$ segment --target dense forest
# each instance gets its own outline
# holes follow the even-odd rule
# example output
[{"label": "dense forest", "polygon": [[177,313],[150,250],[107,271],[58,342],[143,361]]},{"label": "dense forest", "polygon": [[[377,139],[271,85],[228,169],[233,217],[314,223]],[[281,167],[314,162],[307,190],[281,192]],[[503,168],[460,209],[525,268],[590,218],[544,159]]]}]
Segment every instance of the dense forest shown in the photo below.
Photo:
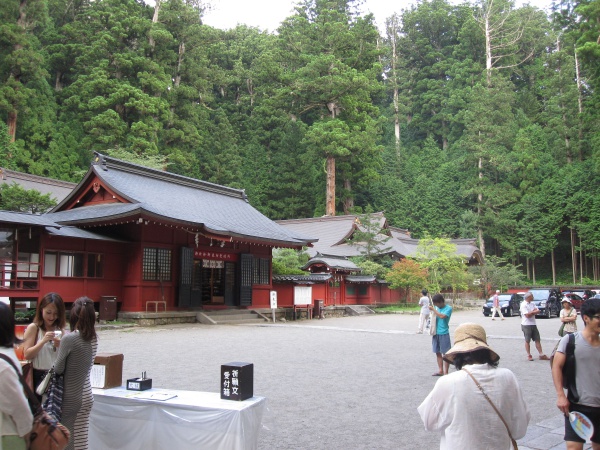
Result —
[{"label": "dense forest", "polygon": [[552,269],[566,282],[597,280],[600,231],[600,0],[576,0],[553,4],[552,13],[502,0],[484,0],[456,5],[444,0],[423,1],[386,19],[385,33],[379,31],[372,16],[361,14],[359,0],[301,0],[274,34],[242,25],[226,31],[203,25],[203,0],[160,0],[152,7],[139,0],[8,0],[0,2],[0,167],[76,182],[86,170],[95,151],[216,183],[245,189],[253,206],[274,220],[382,210],[392,225],[410,230],[413,236],[476,237],[483,252],[522,264],[528,276],[553,282]]}]

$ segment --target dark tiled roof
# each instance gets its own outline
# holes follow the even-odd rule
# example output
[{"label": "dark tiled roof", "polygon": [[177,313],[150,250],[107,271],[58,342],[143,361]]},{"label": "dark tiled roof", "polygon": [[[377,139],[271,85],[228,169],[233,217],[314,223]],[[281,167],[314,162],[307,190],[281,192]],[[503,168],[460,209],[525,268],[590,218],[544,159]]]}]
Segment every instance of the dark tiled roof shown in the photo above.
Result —
[{"label": "dark tiled roof", "polygon": [[368,275],[364,275],[360,276],[354,275],[350,275],[345,277],[345,281],[352,283],[373,283],[377,281],[375,277],[376,276]]},{"label": "dark tiled roof", "polygon": [[53,220],[45,215],[36,215],[27,213],[23,213],[8,211],[0,211],[0,223],[22,224],[27,225],[47,226],[54,227],[59,227],[60,225],[56,224]]},{"label": "dark tiled roof", "polygon": [[[278,221],[279,224],[299,234],[318,238],[318,242],[314,243],[312,248],[307,249],[308,254],[313,257],[320,253],[335,256],[344,257],[361,256],[358,246],[346,243],[346,239],[351,236],[357,226],[356,215],[347,215],[345,216],[326,216],[315,218],[284,220]],[[374,217],[385,227],[383,235],[388,235],[392,237],[381,244],[380,248],[389,249],[385,253],[392,254],[396,257],[412,257],[416,255],[419,243],[419,239],[412,238],[407,230],[395,227],[385,226],[385,219],[381,217],[382,213],[375,213]],[[482,258],[474,239],[453,239],[449,241],[457,246],[456,253],[470,259],[473,258],[481,262]]]},{"label": "dark tiled roof", "polygon": [[311,274],[309,275],[273,275],[273,282],[293,282],[302,283],[302,282],[309,283],[307,282],[313,283],[324,282],[330,279],[333,276],[330,274]]},{"label": "dark tiled roof", "polygon": [[86,180],[95,175],[108,187],[119,195],[127,199],[132,204],[116,204],[75,208],[68,211],[60,211],[76,194],[78,189],[54,209],[53,219],[62,223],[80,224],[96,222],[107,218],[132,216],[143,213],[154,217],[202,227],[208,232],[229,237],[265,241],[275,245],[308,245],[312,239],[306,238],[273,222],[250,205],[244,191],[140,166],[97,154],[97,159],[80,185],[84,184]]},{"label": "dark tiled roof", "polygon": [[29,190],[35,190],[43,194],[50,194],[50,197],[59,202],[71,193],[76,184],[74,183],[37,176],[0,168],[0,183],[10,184],[15,183],[24,189]]},{"label": "dark tiled roof", "polygon": [[321,255],[319,254],[309,260],[302,269],[305,270],[311,266],[315,264],[324,264],[331,268],[340,270],[355,271],[360,271],[361,269],[355,264],[350,260],[344,257],[340,257],[329,255]]},{"label": "dark tiled roof", "polygon": [[121,242],[128,242],[123,240],[122,240],[111,237],[106,236],[86,230],[73,227],[65,226],[67,227],[55,228],[47,227],[46,229],[49,234],[53,235],[73,238],[86,239],[100,240],[104,241]]}]

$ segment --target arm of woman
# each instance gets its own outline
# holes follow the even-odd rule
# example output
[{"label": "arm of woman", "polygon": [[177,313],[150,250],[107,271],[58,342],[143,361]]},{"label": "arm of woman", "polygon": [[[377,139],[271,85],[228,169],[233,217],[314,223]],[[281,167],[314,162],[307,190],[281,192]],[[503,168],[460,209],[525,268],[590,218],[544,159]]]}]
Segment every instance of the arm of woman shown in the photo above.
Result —
[{"label": "arm of woman", "polygon": [[58,354],[54,366],[55,372],[58,374],[63,374],[65,370],[66,362],[72,348],[72,339],[75,335],[69,334],[62,339],[60,347],[58,350]]},{"label": "arm of woman", "polygon": [[36,357],[45,344],[50,341],[53,337],[53,333],[49,332],[44,334],[44,336],[36,342],[36,338],[38,333],[38,327],[35,323],[31,323],[27,328],[25,332],[24,339],[22,346],[24,351],[24,355],[25,359],[32,360]]},{"label": "arm of woman", "polygon": [[33,421],[33,417],[26,398],[23,392],[23,388],[13,368],[5,365],[0,371],[0,377],[2,388],[2,394],[0,397],[0,411],[5,414],[11,417],[15,423],[17,432],[20,436],[24,436],[31,431]]}]

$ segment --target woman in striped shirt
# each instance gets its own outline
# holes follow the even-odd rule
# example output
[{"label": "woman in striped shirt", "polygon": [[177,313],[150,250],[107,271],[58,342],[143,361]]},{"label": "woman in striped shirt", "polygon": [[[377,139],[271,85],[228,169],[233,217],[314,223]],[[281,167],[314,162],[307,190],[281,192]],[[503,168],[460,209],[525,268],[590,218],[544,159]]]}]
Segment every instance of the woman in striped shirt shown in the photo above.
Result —
[{"label": "woman in striped shirt", "polygon": [[56,374],[64,374],[64,388],[61,423],[71,431],[71,438],[66,450],[84,450],[88,448],[89,418],[93,403],[93,396],[90,381],[90,374],[97,348],[97,336],[95,330],[95,313],[93,301],[87,297],[80,297],[74,303],[70,312],[70,327],[72,332],[63,337],[55,365]]}]

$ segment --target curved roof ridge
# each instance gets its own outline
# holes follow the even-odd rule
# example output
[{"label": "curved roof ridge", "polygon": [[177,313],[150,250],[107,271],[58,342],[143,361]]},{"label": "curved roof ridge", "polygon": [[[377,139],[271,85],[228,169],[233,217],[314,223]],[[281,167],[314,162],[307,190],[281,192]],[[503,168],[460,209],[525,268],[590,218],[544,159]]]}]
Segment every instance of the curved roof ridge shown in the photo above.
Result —
[{"label": "curved roof ridge", "polygon": [[142,166],[134,163],[121,160],[96,152],[92,165],[100,166],[104,170],[108,170],[112,168],[130,173],[143,175],[147,177],[166,181],[189,187],[194,187],[208,191],[230,196],[240,198],[248,202],[245,190],[233,188],[169,172]]}]

